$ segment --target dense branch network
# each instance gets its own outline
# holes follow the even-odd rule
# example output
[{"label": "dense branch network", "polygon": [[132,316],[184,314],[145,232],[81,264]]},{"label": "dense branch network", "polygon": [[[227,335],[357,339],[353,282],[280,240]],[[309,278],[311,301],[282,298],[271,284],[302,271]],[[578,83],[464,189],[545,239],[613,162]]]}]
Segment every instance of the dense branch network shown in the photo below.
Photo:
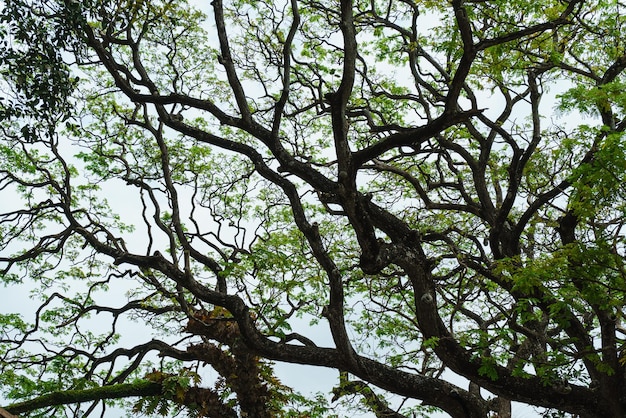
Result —
[{"label": "dense branch network", "polygon": [[[174,404],[197,416],[289,416],[286,411],[321,416],[329,410],[312,406],[276,379],[267,360],[326,367],[340,371],[333,402],[360,397],[365,408],[378,416],[406,416],[433,406],[455,417],[507,416],[511,400],[585,417],[622,416],[626,410],[623,305],[626,277],[624,258],[624,73],[626,62],[620,5],[604,7],[577,0],[537,6],[532,2],[463,1],[437,2],[339,0],[325,5],[315,1],[213,1],[204,14],[177,2],[14,2],[3,11],[15,48],[3,46],[3,65],[31,59],[3,82],[10,98],[2,104],[0,192],[19,197],[19,204],[0,213],[0,271],[4,283],[36,282],[34,296],[41,301],[31,324],[12,314],[0,314],[0,383],[17,403],[5,407],[9,414],[44,409],[78,417],[81,402],[91,414],[103,400],[142,396],[135,410],[161,413]],[[45,20],[37,42],[54,42],[64,54],[38,58],[24,44],[24,32]],[[144,324],[159,336],[141,344],[122,338],[128,321]],[[546,105],[590,116],[590,124],[546,118]],[[326,323],[330,344],[302,325],[303,318]],[[214,388],[208,388],[198,372],[209,366],[218,377]],[[109,317],[110,328],[99,333],[90,328],[93,318]],[[466,388],[445,379],[449,371],[472,382]],[[423,402],[395,408],[388,396]],[[74,72],[80,78],[60,85]]]}]

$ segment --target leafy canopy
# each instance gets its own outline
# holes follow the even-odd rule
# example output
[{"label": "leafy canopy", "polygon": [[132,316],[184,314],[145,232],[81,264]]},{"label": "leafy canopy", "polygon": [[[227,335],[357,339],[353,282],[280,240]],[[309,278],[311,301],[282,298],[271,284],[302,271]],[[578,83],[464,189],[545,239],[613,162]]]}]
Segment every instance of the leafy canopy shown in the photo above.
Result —
[{"label": "leafy canopy", "polygon": [[[512,400],[540,408],[545,416],[626,416],[625,293],[626,148],[625,5],[618,1],[385,0],[283,1],[215,0],[195,6],[172,0],[6,0],[0,15],[0,279],[6,288],[0,311],[0,388],[6,412],[23,416],[104,416],[112,406],[134,414],[224,417],[325,417],[360,410],[382,417],[425,416],[439,410],[455,417],[509,416]],[[337,385],[317,395],[300,394],[279,381],[273,369],[275,361],[336,369]],[[31,296],[15,304],[11,294]]]}]

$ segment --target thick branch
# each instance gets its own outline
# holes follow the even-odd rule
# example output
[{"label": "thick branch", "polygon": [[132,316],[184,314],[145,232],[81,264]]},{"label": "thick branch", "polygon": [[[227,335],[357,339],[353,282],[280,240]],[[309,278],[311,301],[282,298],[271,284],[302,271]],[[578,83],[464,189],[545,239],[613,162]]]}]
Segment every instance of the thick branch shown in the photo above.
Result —
[{"label": "thick branch", "polygon": [[9,405],[4,408],[14,414],[21,414],[39,409],[68,404],[72,404],[109,399],[116,399],[132,397],[156,396],[161,394],[162,390],[162,384],[150,381],[145,380],[134,383],[113,385],[81,390],[72,390],[53,392],[30,400]]}]

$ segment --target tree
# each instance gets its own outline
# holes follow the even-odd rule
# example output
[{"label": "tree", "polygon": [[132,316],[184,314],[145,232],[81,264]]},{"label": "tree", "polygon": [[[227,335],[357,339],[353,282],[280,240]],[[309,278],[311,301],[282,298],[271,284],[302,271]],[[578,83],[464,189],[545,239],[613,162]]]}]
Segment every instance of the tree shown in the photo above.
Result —
[{"label": "tree", "polygon": [[[2,89],[0,276],[5,285],[31,289],[34,307],[29,315],[6,311],[0,317],[0,384],[8,401],[3,412],[25,416],[94,416],[113,404],[151,415],[181,409],[190,416],[329,416],[334,403],[303,397],[275,379],[271,361],[326,367],[340,372],[331,402],[343,402],[385,418],[443,411],[454,417],[510,416],[511,400],[543,408],[545,416],[626,417],[625,290],[626,151],[622,134],[626,125],[624,4],[618,1],[376,0],[212,1],[203,13],[179,1],[6,0],[2,14]],[[322,346],[306,321],[323,326],[332,337],[332,346]],[[121,324],[139,321],[146,334],[128,339]]]}]

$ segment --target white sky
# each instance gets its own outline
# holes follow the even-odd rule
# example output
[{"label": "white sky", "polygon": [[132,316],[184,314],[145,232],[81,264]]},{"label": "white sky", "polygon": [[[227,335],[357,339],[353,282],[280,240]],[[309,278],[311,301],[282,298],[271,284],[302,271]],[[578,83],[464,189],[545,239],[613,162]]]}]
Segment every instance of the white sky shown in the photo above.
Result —
[{"label": "white sky", "polygon": [[[339,379],[337,371],[323,368],[281,363],[277,363],[275,369],[280,380],[285,384],[305,394],[319,392],[329,392]],[[0,313],[22,312],[28,316],[32,315],[32,310],[36,305],[28,297],[28,289],[17,287],[2,288],[3,302],[0,306]],[[120,194],[107,192],[106,195],[114,209],[121,210],[135,219],[138,225],[142,224],[138,208],[127,206],[131,197]],[[332,340],[327,330],[321,327],[298,330],[298,328],[307,326],[302,324],[294,324],[294,331],[311,337],[322,345],[332,346]],[[151,339],[150,331],[135,323],[128,328],[132,330],[132,338],[127,338],[129,345],[135,338],[138,343]],[[513,418],[527,418],[539,416],[532,408],[522,405],[514,405]],[[206,10],[209,2],[204,0],[196,0],[191,2],[200,8]],[[463,379],[451,376],[450,380],[464,388],[468,388]],[[490,99],[491,106],[497,111],[501,103],[496,96]],[[126,302],[122,299],[112,302],[112,306],[121,306]],[[449,416],[446,414],[433,415],[434,418]],[[374,417],[373,414],[363,415],[364,418]],[[550,106],[549,101],[544,100],[544,106]],[[113,416],[114,411],[110,411],[107,416]],[[545,109],[551,113],[553,109]],[[0,404],[4,403],[0,398]]]}]

